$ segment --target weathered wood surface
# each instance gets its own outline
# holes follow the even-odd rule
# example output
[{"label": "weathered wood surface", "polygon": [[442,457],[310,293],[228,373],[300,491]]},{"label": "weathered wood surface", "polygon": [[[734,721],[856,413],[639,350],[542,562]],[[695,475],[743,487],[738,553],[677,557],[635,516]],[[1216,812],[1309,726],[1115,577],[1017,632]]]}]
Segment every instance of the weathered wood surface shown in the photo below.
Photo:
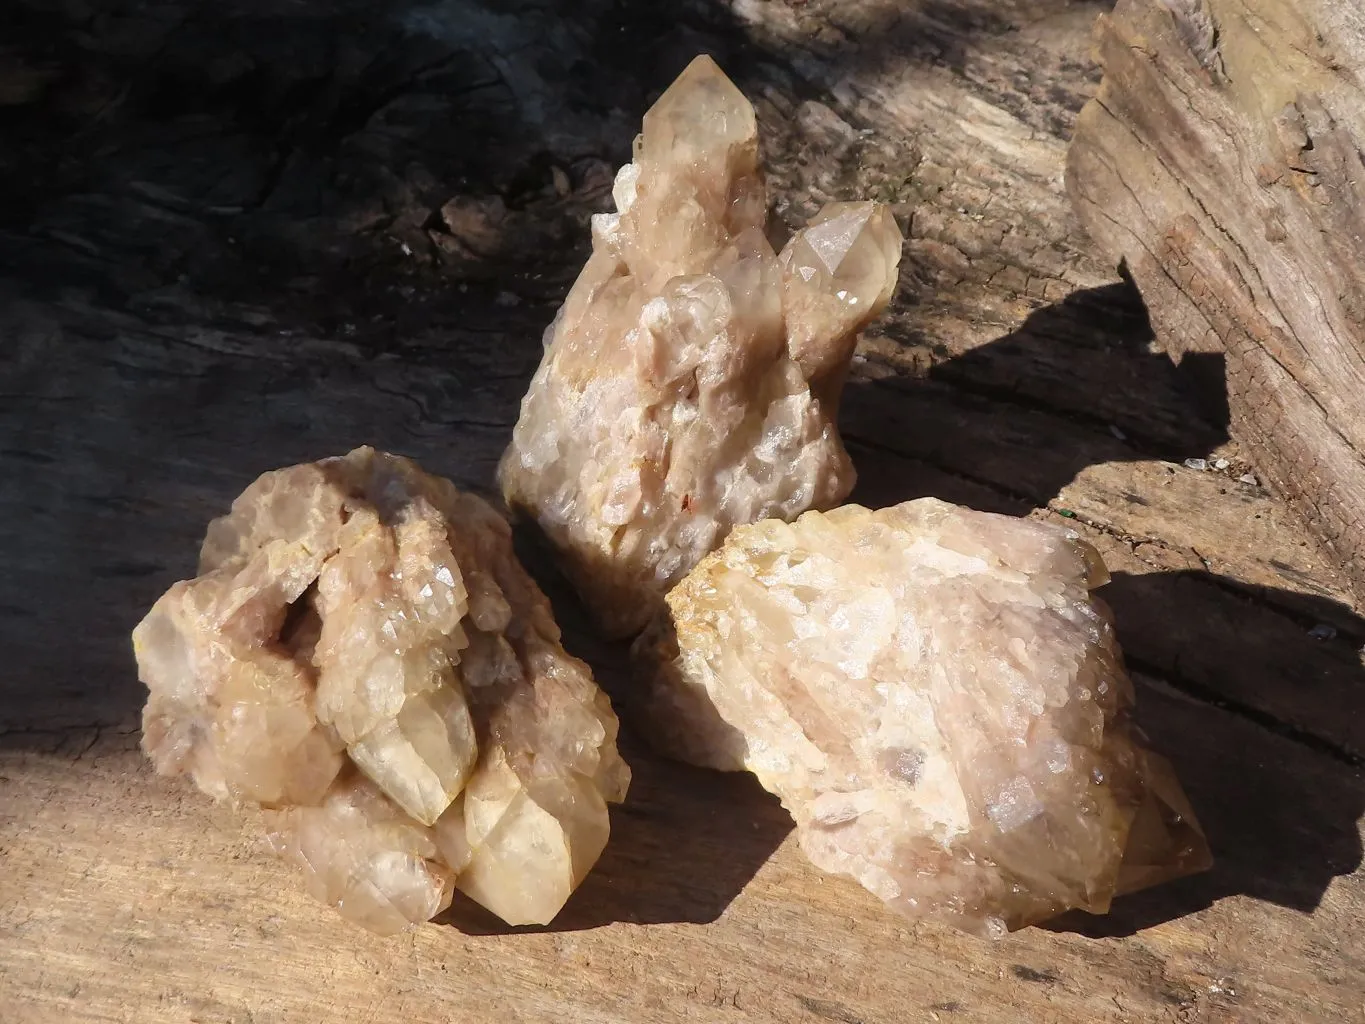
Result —
[{"label": "weathered wood surface", "polygon": [[[1360,818],[1365,808],[1365,627],[1344,580],[1287,507],[1241,476],[1255,470],[1188,385],[1217,382],[1216,361],[1177,367],[1154,350],[1142,308],[1075,225],[1061,184],[1068,133],[1099,77],[1087,58],[1090,26],[1103,4],[1047,1],[936,3],[737,0],[728,5],[523,2],[53,5],[34,0],[0,12],[0,463],[4,545],[0,611],[0,1020],[182,1022],[693,1021],[820,1022],[1344,1021],[1365,1019],[1365,879]],[[844,418],[869,504],[929,494],[1009,513],[1068,518],[1099,546],[1116,573],[1107,593],[1139,681],[1140,717],[1154,744],[1174,759],[1219,857],[1212,873],[1122,900],[1111,916],[1030,929],[995,945],[893,918],[855,885],[817,875],[794,848],[782,810],[752,782],[659,762],[627,740],[637,780],[600,865],[551,929],[512,933],[460,903],[445,922],[385,941],[349,929],[306,899],[252,830],[181,783],[151,776],[136,749],[140,700],[126,635],[160,590],[191,571],[202,527],[260,470],[369,442],[412,455],[465,486],[487,490],[547,321],[584,254],[585,225],[648,100],[700,49],[713,51],[759,105],[777,210],[795,224],[820,200],[874,194],[893,202],[909,237],[903,284],[890,318],[862,347]],[[626,707],[630,684],[621,650],[593,641],[572,601],[556,593],[570,642]],[[1224,470],[1194,471],[1185,458],[1227,459]]]},{"label": "weathered wood surface", "polygon": [[1176,354],[1224,353],[1233,434],[1253,446],[1268,480],[1295,503],[1348,569],[1358,594],[1365,594],[1365,200],[1365,12],[1358,3],[1335,0],[1122,0],[1097,32],[1104,83],[1079,120],[1069,163],[1069,186],[1085,228],[1115,258],[1124,258],[1146,299],[1163,345]]}]

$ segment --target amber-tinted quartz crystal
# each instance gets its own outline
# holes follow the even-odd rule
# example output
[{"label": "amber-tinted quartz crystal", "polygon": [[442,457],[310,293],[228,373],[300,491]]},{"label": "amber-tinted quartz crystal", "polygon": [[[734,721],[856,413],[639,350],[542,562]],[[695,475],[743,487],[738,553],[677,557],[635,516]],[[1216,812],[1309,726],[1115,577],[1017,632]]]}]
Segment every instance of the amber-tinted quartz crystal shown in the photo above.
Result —
[{"label": "amber-tinted quartz crystal", "polygon": [[546,353],[529,389],[499,475],[508,503],[537,522],[604,631],[621,637],[639,631],[662,606],[662,595],[736,525],[770,517],[790,519],[808,509],[833,507],[850,492],[855,475],[835,425],[839,397],[859,331],[886,306],[895,287],[902,240],[889,209],[872,202],[833,203],[775,254],[766,236],[767,206],[754,109],[710,58],[699,57],[647,112],[632,162],[620,170],[613,189],[617,212],[593,218],[593,253],[546,335]]},{"label": "amber-tinted quartz crystal", "polygon": [[455,886],[512,924],[549,922],[597,859],[609,835],[606,802],[622,800],[630,776],[616,749],[617,720],[586,666],[563,650],[549,604],[513,556],[509,527],[487,504],[401,458],[362,447],[346,456],[267,473],[252,484],[208,530],[196,578],[173,585],[134,631],[135,654],[150,695],[144,713],[144,748],[163,774],[187,773],[211,797],[265,807],[273,844],[303,868],[310,891],[354,921],[383,934],[426,920],[447,906]]},{"label": "amber-tinted quartz crystal", "polygon": [[654,729],[671,728],[676,751],[718,768],[750,768],[794,815],[802,848],[818,867],[855,878],[892,907],[912,917],[930,916],[994,936],[1074,907],[1102,914],[1115,895],[1201,869],[1209,863],[1207,845],[1170,764],[1141,745],[1128,720],[1134,697],[1106,610],[1089,592],[1108,578],[1098,554],[1074,533],[1045,523],[971,511],[929,498],[874,512],[857,506],[738,528],[667,596],[682,657],[660,673]]}]

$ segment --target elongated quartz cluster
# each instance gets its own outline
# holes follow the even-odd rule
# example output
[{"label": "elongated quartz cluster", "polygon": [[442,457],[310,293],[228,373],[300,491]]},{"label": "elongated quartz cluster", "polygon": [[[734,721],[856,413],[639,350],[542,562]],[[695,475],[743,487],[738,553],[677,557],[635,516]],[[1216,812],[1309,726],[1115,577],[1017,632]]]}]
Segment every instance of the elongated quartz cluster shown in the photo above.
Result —
[{"label": "elongated quartz cluster", "polygon": [[737,528],[720,550],[703,560],[668,596],[680,659],[665,665],[657,684],[672,700],[675,747],[714,767],[751,769],[794,815],[802,848],[818,867],[856,879],[895,909],[914,917],[935,917],[993,936],[1072,908],[1104,913],[1114,895],[1204,868],[1208,849],[1171,766],[1138,744],[1127,720],[1133,696],[1105,607],[1088,592],[1108,579],[1099,555],[1075,534],[1047,524],[966,510],[929,498],[874,512],[855,505]]},{"label": "elongated quartz cluster", "polygon": [[384,934],[428,919],[448,905],[455,886],[512,924],[549,922],[598,857],[608,837],[607,802],[622,800],[630,776],[616,749],[617,720],[586,666],[563,651],[548,602],[514,558],[507,523],[484,502],[401,458],[362,447],[346,456],[267,473],[250,486],[208,530],[196,579],[175,583],[134,631],[135,654],[150,695],[144,713],[144,748],[163,774],[188,773],[209,796],[266,808],[273,843],[304,869],[310,891],[351,919]]},{"label": "elongated quartz cluster", "polygon": [[537,522],[605,632],[621,637],[638,632],[661,608],[664,593],[736,525],[835,505],[850,492],[855,475],[835,426],[838,401],[859,331],[888,304],[897,280],[902,238],[888,209],[872,202],[829,205],[776,255],[765,234],[767,206],[754,109],[709,57],[698,57],[645,115],[633,162],[622,168],[615,181],[616,213],[593,218],[593,253],[546,335],[546,349],[499,472],[508,503]]}]

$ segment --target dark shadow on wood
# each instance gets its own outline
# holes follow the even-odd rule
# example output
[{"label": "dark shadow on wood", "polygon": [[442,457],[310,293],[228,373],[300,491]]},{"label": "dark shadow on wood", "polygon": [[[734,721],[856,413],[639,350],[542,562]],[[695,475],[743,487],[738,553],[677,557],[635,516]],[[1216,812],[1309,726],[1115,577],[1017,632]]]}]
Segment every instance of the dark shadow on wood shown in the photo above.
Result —
[{"label": "dark shadow on wood", "polygon": [[[1154,347],[1155,335],[1143,300],[1125,265],[1118,266],[1119,282],[1074,292],[1061,301],[1035,310],[1010,334],[934,366],[929,377],[984,394],[1044,405],[1051,411],[1064,411],[1103,430],[1114,427],[1110,390],[1131,389],[1186,406],[1187,418],[1156,422],[1138,417],[1139,429],[1116,438],[1142,449],[1143,456],[1177,460],[1206,453],[1228,439],[1229,414],[1223,353],[1189,353],[1178,364]],[[1108,373],[1108,380],[1097,374],[1077,379],[1071,393],[1040,395],[1044,383],[1055,388],[1057,380],[1065,380],[1067,367],[1079,360],[1097,362]],[[1037,380],[1030,380],[1024,367],[1036,367]],[[1047,370],[1057,370],[1056,376],[1045,375]]]},{"label": "dark shadow on wood", "polygon": [[522,526],[515,531],[517,553],[550,598],[569,652],[587,661],[623,719],[621,748],[634,776],[624,805],[612,809],[612,836],[599,862],[550,926],[511,928],[471,901],[460,896],[439,920],[472,934],[575,931],[598,927],[617,921],[633,923],[707,923],[718,918],[792,830],[792,820],[774,796],[764,791],[752,774],[714,772],[658,757],[632,729],[629,715],[635,683],[628,644],[603,640],[595,631],[580,600],[557,569],[547,548],[535,530]]},{"label": "dark shadow on wood", "polygon": [[[994,490],[1003,501],[1015,507],[1046,505],[1087,466],[1102,463],[1157,459],[1179,463],[1187,458],[1203,458],[1229,438],[1222,355],[1186,357],[1179,366],[1151,348],[1153,336],[1140,295],[1130,283],[1124,281],[1079,292],[1030,314],[1018,328],[996,340],[935,364],[924,378],[879,378],[875,364],[848,385],[841,408],[841,428],[851,447],[889,447],[895,453]],[[854,500],[886,504],[885,483],[879,474],[862,474]]]},{"label": "dark shadow on wood", "polygon": [[[1098,937],[1127,936],[1157,924],[1197,912],[1228,896],[1244,895],[1311,914],[1334,878],[1354,872],[1363,861],[1358,821],[1365,812],[1365,776],[1357,762],[1343,773],[1339,753],[1324,750],[1310,737],[1307,742],[1279,720],[1259,721],[1260,715],[1246,716],[1244,708],[1227,711],[1158,687],[1139,685],[1139,716],[1154,745],[1173,761],[1211,843],[1216,863],[1209,872],[1120,898],[1103,918],[1074,912],[1050,923],[1048,927]],[[1115,593],[1140,583],[1143,600],[1180,600],[1176,581],[1167,575],[1115,580]],[[1343,717],[1365,717],[1365,671],[1358,665],[1345,681],[1357,696],[1339,709]],[[1206,738],[1230,714],[1240,714],[1244,743],[1211,745]],[[1237,635],[1216,635],[1205,640],[1213,649],[1241,643]],[[1324,753],[1324,761],[1305,757],[1294,745]],[[1123,616],[1118,617],[1119,633],[1124,633]]]},{"label": "dark shadow on wood", "polygon": [[751,775],[718,773],[657,759],[629,741],[623,751],[635,775],[625,804],[612,810],[612,836],[600,860],[551,925],[511,928],[468,899],[458,896],[450,909],[437,920],[471,934],[578,931],[615,923],[706,923],[716,920],[769,858],[792,828],[792,821],[774,797],[764,791]]},{"label": "dark shadow on wood", "polygon": [[557,302],[586,253],[588,214],[604,207],[613,168],[627,160],[642,110],[699,51],[742,66],[753,48],[725,3],[656,6],[608,0],[535,0],[510,6],[493,0],[315,0],[266,6],[243,2],[130,5],[103,0],[57,8],[40,0],[17,0],[0,14],[0,270],[23,280],[30,298],[89,288],[110,306],[159,310],[168,322],[234,317],[243,303],[389,351],[424,317],[449,316],[465,304],[455,284],[533,304]]},{"label": "dark shadow on wood", "polygon": [[1139,687],[1139,716],[1156,747],[1173,761],[1211,843],[1216,863],[1209,872],[1123,897],[1101,918],[1075,912],[1050,922],[1046,927],[1098,937],[1124,936],[1201,910],[1228,896],[1243,895],[1311,914],[1335,878],[1353,873],[1363,861],[1358,822],[1365,811],[1365,779],[1338,771],[1302,772],[1303,757],[1285,756],[1285,742],[1251,724],[1244,727],[1245,744],[1214,748],[1207,743],[1202,729],[1225,711],[1180,700],[1175,709],[1146,713],[1142,705],[1154,702],[1151,689]]},{"label": "dark shadow on wood", "polygon": [[[396,0],[313,0],[264,6],[248,2],[127,4],[106,0],[62,6],[38,0],[16,0],[0,16],[0,270],[21,279],[32,298],[87,288],[112,307],[154,311],[170,323],[240,316],[242,303],[391,352],[414,328],[464,305],[452,282],[528,304],[552,306],[563,294],[586,249],[586,217],[606,205],[609,176],[628,156],[640,114],[695,54],[707,51],[755,94],[771,85],[763,76],[778,69],[796,93],[827,91],[802,85],[780,43],[753,30],[722,0],[688,0],[666,5],[613,0]],[[813,41],[812,57],[848,68],[939,65],[960,76],[978,75],[967,53],[977,41],[1006,46],[1020,29],[990,1],[888,0],[875,19]],[[1001,81],[1000,104],[1026,113],[1030,104]],[[1073,0],[1048,0],[1037,18],[1074,8]]]},{"label": "dark shadow on wood", "polygon": [[[1199,910],[1227,896],[1244,894],[1309,914],[1335,877],[1353,872],[1363,862],[1359,822],[1365,811],[1365,743],[1365,669],[1358,651],[1365,621],[1337,602],[1294,595],[1299,603],[1314,603],[1312,619],[1349,622],[1349,633],[1317,640],[1305,630],[1298,648],[1254,651],[1256,622],[1212,619],[1190,598],[1203,584],[1225,582],[1209,572],[1178,572],[1143,575],[1119,574],[1099,593],[1115,610],[1119,637],[1141,682],[1150,666],[1131,654],[1149,645],[1147,608],[1165,607],[1167,621],[1189,621],[1189,633],[1183,638],[1184,668],[1161,674],[1179,689],[1173,693],[1162,684],[1140,685],[1138,717],[1156,747],[1173,761],[1210,840],[1216,863],[1208,873],[1118,899],[1110,913],[1100,919],[1073,913],[1051,926],[1094,936],[1120,936]],[[1289,708],[1275,713],[1229,700],[1210,690],[1201,680],[1218,666],[1244,673],[1262,673],[1265,685],[1274,688],[1290,677],[1299,683],[1298,701],[1332,707],[1348,731],[1345,746],[1305,731]],[[1245,743],[1212,745],[1204,737],[1220,730],[1213,720],[1237,715]],[[1263,680],[1252,677],[1242,685],[1253,692]],[[1297,674],[1285,669],[1296,662],[1303,667]],[[1261,694],[1263,700],[1274,700],[1274,691]]]}]

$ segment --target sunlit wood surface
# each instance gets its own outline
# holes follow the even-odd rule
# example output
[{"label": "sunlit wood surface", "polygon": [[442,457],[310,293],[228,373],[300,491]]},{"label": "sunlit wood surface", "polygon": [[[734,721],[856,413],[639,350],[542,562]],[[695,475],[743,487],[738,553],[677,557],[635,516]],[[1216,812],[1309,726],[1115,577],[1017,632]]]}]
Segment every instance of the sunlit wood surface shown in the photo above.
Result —
[{"label": "sunlit wood surface", "polygon": [[[1176,366],[1153,346],[1139,299],[1076,228],[1061,185],[1068,130],[1096,83],[1087,33],[1104,4],[1063,0],[746,0],[663,3],[525,0],[71,3],[18,0],[0,18],[0,656],[0,1021],[198,1024],[510,1022],[1268,1022],[1365,1021],[1365,896],[1360,819],[1365,806],[1365,628],[1341,579],[1284,505],[1256,482],[1256,455],[1227,441],[1213,364]],[[1139,683],[1140,721],[1183,778],[1219,859],[1212,873],[1121,900],[1108,918],[1070,918],[991,943],[893,917],[856,885],[816,874],[795,847],[782,809],[753,782],[659,762],[626,737],[637,779],[600,864],[552,928],[512,932],[467,906],[395,940],[361,934],[311,902],[265,848],[257,825],[150,771],[136,749],[141,699],[127,635],[156,595],[192,570],[202,528],[261,470],[374,443],[486,493],[549,319],[586,253],[587,226],[649,100],[701,49],[714,53],[758,106],[777,214],[796,225],[828,197],[891,201],[909,239],[893,313],[863,342],[842,415],[866,504],[930,494],[986,509],[1067,521],[1098,546],[1115,574],[1105,592]],[[572,600],[547,576],[570,640],[627,712],[631,681],[620,651],[593,640]]]}]

